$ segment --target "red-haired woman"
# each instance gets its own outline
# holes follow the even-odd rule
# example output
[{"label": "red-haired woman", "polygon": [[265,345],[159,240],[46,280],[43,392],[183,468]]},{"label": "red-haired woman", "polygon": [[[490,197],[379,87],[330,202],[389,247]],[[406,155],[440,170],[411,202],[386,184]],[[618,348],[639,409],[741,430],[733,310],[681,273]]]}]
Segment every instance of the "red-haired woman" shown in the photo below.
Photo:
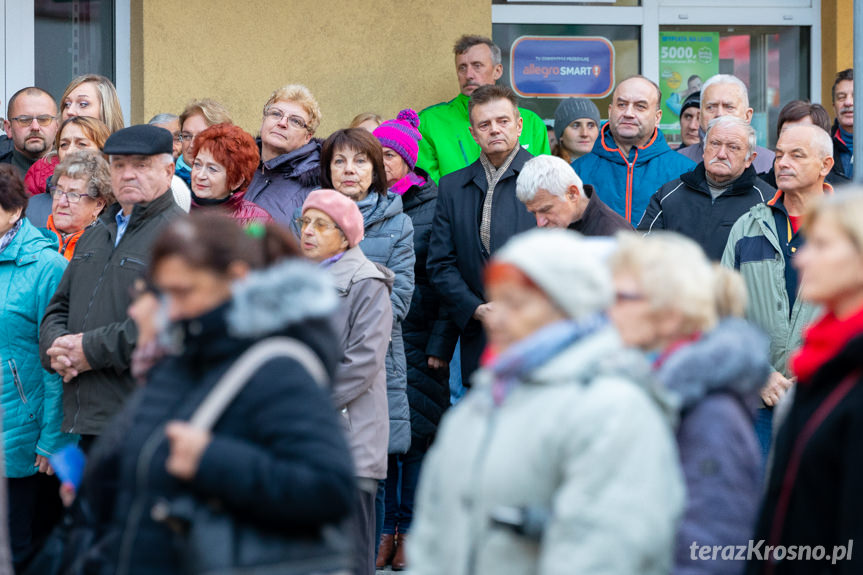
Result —
[{"label": "red-haired woman", "polygon": [[262,208],[244,199],[245,192],[260,161],[257,145],[251,135],[235,125],[224,123],[211,126],[197,135],[190,153],[191,166],[191,185],[193,209],[217,206],[226,211],[244,225],[254,222],[266,222],[272,219],[269,213]]}]

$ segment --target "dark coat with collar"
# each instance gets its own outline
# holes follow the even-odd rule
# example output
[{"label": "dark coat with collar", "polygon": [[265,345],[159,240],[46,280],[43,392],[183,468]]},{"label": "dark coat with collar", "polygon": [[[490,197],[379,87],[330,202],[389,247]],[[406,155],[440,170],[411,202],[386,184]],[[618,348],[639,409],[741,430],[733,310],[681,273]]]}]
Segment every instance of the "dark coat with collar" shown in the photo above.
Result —
[{"label": "dark coat with collar", "polygon": [[525,163],[534,156],[521,148],[495,188],[492,209],[490,253],[485,250],[480,238],[480,226],[483,204],[488,186],[484,168],[479,160],[463,169],[445,176],[440,180],[437,206],[429,244],[427,268],[431,282],[450,312],[450,316],[461,330],[461,353],[463,382],[469,386],[469,376],[479,367],[479,360],[485,345],[485,336],[480,322],[472,317],[476,308],[486,302],[483,281],[483,271],[491,256],[514,235],[536,227],[536,219],[517,198],[515,192],[517,177]]},{"label": "dark coat with collar", "polygon": [[611,236],[620,231],[632,231],[633,227],[625,219],[603,202],[592,186],[584,184],[584,193],[590,200],[580,219],[570,224],[567,229],[576,231],[586,236]]},{"label": "dark coat with collar", "polygon": [[730,231],[735,222],[755,205],[771,200],[777,191],[758,177],[752,164],[732,183],[731,188],[714,200],[708,185],[704,163],[700,162],[695,169],[663,185],[652,197],[638,227],[638,231],[651,232],[661,230],[677,232],[692,239],[700,245],[712,261],[719,261],[722,257]]},{"label": "dark coat with collar", "polygon": [[117,230],[116,214],[122,209],[118,203],[107,208],[96,224],[89,228],[78,242],[75,253],[43,318],[40,331],[40,349],[43,366],[50,371],[50,361],[47,352],[57,337],[69,334],[83,333],[83,351],[93,370],[83,373],[64,386],[63,403],[64,410],[63,431],[68,433],[99,434],[110,419],[119,412],[135,385],[130,372],[131,355],[137,340],[137,328],[126,312],[131,302],[130,290],[135,280],[145,274],[150,260],[150,248],[164,226],[185,212],[175,204],[172,193],[168,191],[150,202],[134,206],[129,224],[119,244],[114,247]]},{"label": "dark coat with collar", "polygon": [[295,212],[299,209],[310,192],[319,188],[321,140],[313,138],[310,142],[294,151],[281,155],[261,163],[245,193],[245,200],[259,205],[271,215],[275,221],[288,228]]}]

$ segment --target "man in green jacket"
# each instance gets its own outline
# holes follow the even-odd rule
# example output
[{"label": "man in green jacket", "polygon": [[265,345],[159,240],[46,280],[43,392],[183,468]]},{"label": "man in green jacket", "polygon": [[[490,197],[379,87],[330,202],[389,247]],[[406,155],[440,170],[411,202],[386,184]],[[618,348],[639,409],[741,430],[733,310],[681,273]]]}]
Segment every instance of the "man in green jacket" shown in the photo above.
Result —
[{"label": "man in green jacket", "polygon": [[[474,90],[480,86],[493,84],[502,76],[501,51],[489,37],[466,35],[459,38],[454,47],[456,69],[461,93],[450,102],[443,102],[425,109],[420,114],[420,131],[423,137],[419,144],[419,154],[417,166],[423,169],[437,182],[445,175],[471,165],[479,158],[480,149],[471,135],[468,111],[468,101]],[[550,150],[546,126],[534,112],[519,107],[524,123],[519,143],[533,155],[549,154]]]},{"label": "man in green jacket", "polygon": [[[731,230],[722,259],[722,265],[739,270],[746,284],[748,300],[746,318],[763,330],[771,340],[770,359],[774,371],[760,394],[766,409],[759,414],[759,420],[769,422],[771,410],[793,384],[789,363],[790,355],[802,344],[802,331],[821,313],[818,307],[797,297],[798,277],[792,262],[793,256],[803,244],[804,236],[799,227],[803,216],[823,194],[832,192],[832,187],[824,181],[833,166],[832,143],[829,134],[818,126],[802,125],[787,128],[782,132],[776,146],[775,170],[778,190],[774,198],[764,204],[757,204],[737,220]],[[769,426],[757,429],[765,454],[769,449]]]}]

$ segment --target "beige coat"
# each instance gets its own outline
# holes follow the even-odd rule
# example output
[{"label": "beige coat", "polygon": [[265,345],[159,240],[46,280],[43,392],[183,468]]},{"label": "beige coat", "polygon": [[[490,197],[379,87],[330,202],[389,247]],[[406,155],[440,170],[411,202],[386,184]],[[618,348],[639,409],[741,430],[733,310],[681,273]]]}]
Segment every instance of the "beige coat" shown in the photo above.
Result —
[{"label": "beige coat", "polygon": [[389,416],[387,396],[386,356],[392,330],[393,315],[389,299],[395,275],[389,269],[369,261],[357,246],[345,252],[342,258],[329,267],[342,302],[333,319],[343,354],[333,386],[332,396],[336,407],[342,414],[357,476],[365,478],[382,479],[386,478],[389,431]]}]

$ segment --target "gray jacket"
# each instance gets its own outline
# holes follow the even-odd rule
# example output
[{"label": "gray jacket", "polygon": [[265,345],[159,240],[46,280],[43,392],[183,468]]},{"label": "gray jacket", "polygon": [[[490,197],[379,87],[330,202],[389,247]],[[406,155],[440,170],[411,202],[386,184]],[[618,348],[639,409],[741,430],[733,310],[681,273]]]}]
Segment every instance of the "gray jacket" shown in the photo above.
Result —
[{"label": "gray jacket", "polygon": [[[407,548],[411,575],[550,575],[589,574],[667,575],[670,571],[676,524],[684,506],[684,489],[676,447],[669,422],[644,388],[648,375],[644,359],[624,350],[615,329],[607,327],[571,345],[522,379],[499,407],[492,401],[492,374],[482,369],[474,377],[474,389],[444,416],[438,435],[424,462],[419,485],[416,514]],[[530,539],[493,520],[506,511],[526,507],[549,512],[539,539]]]},{"label": "gray jacket", "polygon": [[347,250],[342,257],[329,268],[339,296],[344,300],[332,319],[344,354],[339,365],[333,386],[333,401],[342,414],[358,477],[381,479],[386,478],[389,433],[386,362],[393,319],[389,299],[394,279],[393,272],[368,260],[358,246]]}]

